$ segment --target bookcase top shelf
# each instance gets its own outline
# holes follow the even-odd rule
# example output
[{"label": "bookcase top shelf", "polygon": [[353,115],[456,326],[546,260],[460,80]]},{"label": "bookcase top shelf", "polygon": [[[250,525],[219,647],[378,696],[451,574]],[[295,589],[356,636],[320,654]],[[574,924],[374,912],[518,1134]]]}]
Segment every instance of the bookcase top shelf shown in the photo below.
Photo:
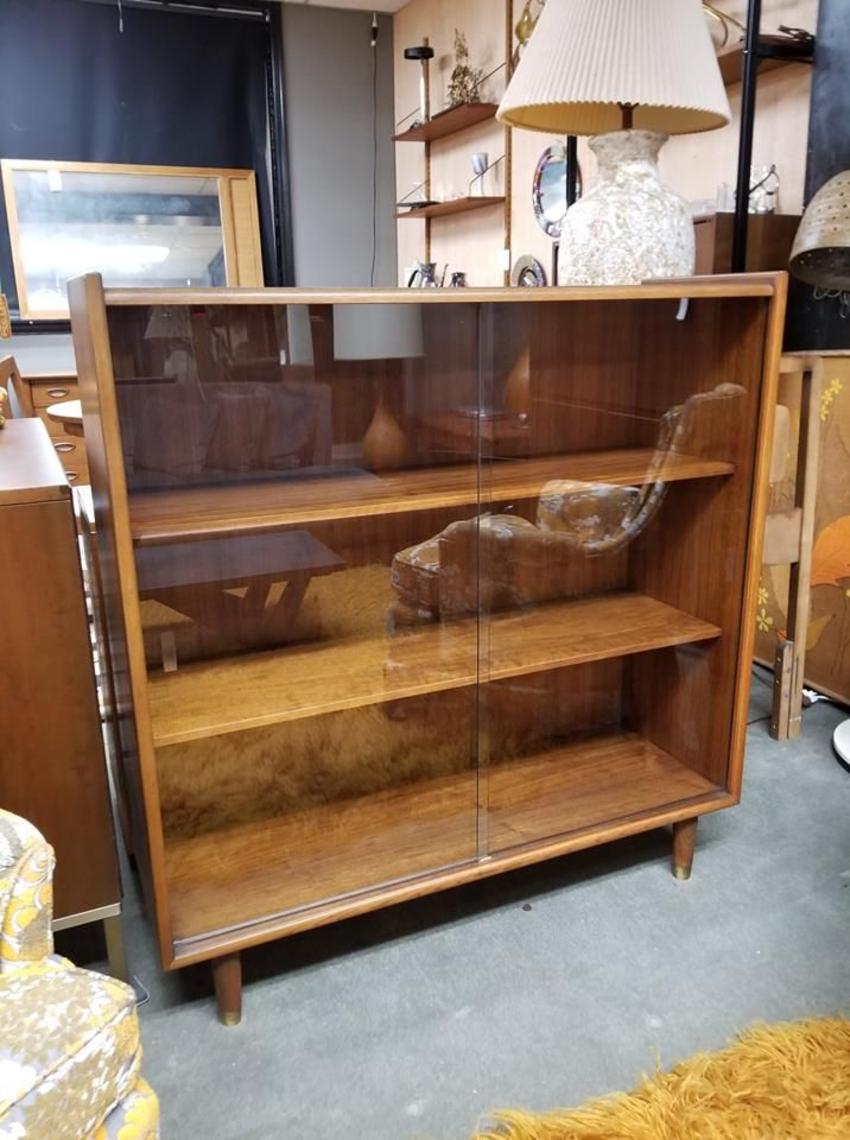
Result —
[{"label": "bookcase top shelf", "polygon": [[544,302],[643,302],[651,300],[769,298],[777,294],[778,282],[788,275],[783,271],[720,276],[657,280],[634,286],[598,286],[548,287],[531,289],[498,287],[455,289],[410,289],[402,287],[375,289],[338,287],[317,289],[281,288],[220,288],[107,289],[102,292],[106,307],[169,305],[236,305],[437,304],[514,303],[537,304]]},{"label": "bookcase top shelf", "polygon": [[[269,482],[136,492],[130,495],[131,528],[135,544],[142,545],[241,533],[255,533],[285,527],[476,504],[481,494],[492,501],[535,497],[549,480],[568,479],[624,485],[645,484],[654,453],[650,448],[637,448],[488,463],[483,470],[480,486],[475,463],[410,469],[376,475],[366,471]],[[669,482],[730,475],[734,469],[729,463],[670,452],[656,476]]]}]

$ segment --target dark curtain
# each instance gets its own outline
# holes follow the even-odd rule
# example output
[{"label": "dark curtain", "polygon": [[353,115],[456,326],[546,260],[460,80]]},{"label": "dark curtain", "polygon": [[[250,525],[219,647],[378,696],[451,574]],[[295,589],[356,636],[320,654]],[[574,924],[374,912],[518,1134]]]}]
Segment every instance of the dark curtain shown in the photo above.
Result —
[{"label": "dark curtain", "polygon": [[[275,37],[279,35],[279,22],[270,18],[270,5],[257,5],[258,15],[215,15],[123,5],[123,32],[117,4],[74,0],[0,0],[0,73],[4,77],[0,99],[0,157],[163,165],[253,168],[257,176],[265,277],[268,284],[287,283],[286,219],[280,215],[289,207],[272,181],[286,155],[273,117],[270,123],[270,87],[279,58]],[[0,235],[0,281],[16,308],[5,207]],[[269,147],[273,137],[276,145],[274,165]]]}]

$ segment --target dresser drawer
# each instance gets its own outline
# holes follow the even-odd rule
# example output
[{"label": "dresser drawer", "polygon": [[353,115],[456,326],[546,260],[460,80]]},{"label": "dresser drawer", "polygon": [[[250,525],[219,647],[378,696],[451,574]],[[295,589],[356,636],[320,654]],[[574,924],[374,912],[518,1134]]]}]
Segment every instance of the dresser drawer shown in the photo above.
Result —
[{"label": "dresser drawer", "polygon": [[85,463],[66,466],[65,474],[70,485],[88,485],[90,481],[87,465]]},{"label": "dresser drawer", "polygon": [[61,461],[69,482],[88,484],[89,478],[85,445],[85,440],[81,437],[72,436],[62,433],[60,425],[53,425],[61,430],[57,432],[51,432],[51,441]]},{"label": "dresser drawer", "polygon": [[60,430],[56,432],[50,432],[51,440],[55,449],[64,463],[68,460],[85,461],[86,453],[84,438],[71,436],[61,432],[61,425],[56,425]]},{"label": "dresser drawer", "polygon": [[69,378],[49,382],[32,384],[32,394],[33,404],[36,409],[43,409],[54,403],[62,402],[79,398],[79,386],[75,379]]}]

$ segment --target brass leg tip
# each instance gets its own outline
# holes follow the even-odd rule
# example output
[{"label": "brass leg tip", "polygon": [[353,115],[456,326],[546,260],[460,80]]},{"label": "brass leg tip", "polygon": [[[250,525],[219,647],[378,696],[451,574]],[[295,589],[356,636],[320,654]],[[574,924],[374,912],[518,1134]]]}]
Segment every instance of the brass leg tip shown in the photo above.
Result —
[{"label": "brass leg tip", "polygon": [[691,875],[691,868],[679,866],[675,866],[673,870],[674,876],[678,881],[686,881],[690,879]]},{"label": "brass leg tip", "polygon": [[240,1024],[241,1020],[241,1013],[225,1013],[220,1016],[221,1023],[227,1027],[234,1027]]}]

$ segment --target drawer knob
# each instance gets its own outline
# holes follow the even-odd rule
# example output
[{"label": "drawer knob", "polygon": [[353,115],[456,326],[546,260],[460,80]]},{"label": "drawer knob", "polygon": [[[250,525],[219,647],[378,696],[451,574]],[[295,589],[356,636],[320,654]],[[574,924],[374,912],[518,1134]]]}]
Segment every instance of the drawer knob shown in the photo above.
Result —
[{"label": "drawer knob", "polygon": [[55,443],[54,445],[56,452],[65,453],[71,452],[76,449],[74,444],[67,442]]},{"label": "drawer knob", "polygon": [[66,478],[69,483],[75,482],[79,477],[79,473],[74,471],[66,470]]},{"label": "drawer knob", "polygon": [[70,389],[66,388],[52,388],[47,390],[47,395],[52,399],[59,400],[70,395]]}]

